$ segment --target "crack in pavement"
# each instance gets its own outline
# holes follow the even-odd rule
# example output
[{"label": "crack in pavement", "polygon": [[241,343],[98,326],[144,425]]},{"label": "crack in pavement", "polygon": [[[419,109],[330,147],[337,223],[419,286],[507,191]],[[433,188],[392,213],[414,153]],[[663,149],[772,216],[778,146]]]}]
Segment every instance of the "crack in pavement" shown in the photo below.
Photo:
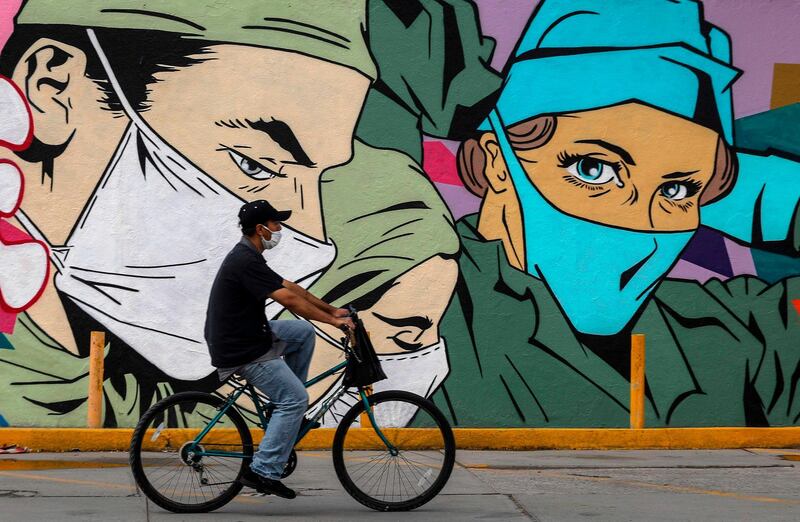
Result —
[{"label": "crack in pavement", "polygon": [[539,518],[532,513],[512,494],[504,494],[504,496],[508,497],[518,510],[530,520],[534,522],[541,522]]},{"label": "crack in pavement", "polygon": [[[520,502],[513,495],[500,492],[492,485],[488,484],[468,467],[462,464],[456,459],[455,461],[455,465],[460,467],[482,484],[483,484],[493,491],[495,493],[473,493],[461,494],[464,495],[474,495],[497,496],[502,496],[508,498],[514,505],[518,512],[533,522],[540,522],[540,519],[531,512]],[[446,494],[449,496],[456,496],[459,494]]]},{"label": "crack in pavement", "polygon": [[32,490],[0,490],[0,498],[26,498],[39,496],[38,491]]}]

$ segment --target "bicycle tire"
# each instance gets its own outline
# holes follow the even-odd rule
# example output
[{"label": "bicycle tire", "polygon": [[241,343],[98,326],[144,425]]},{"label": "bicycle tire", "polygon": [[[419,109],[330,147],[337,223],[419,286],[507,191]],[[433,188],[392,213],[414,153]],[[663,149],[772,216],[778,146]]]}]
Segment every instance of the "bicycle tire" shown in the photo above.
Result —
[{"label": "bicycle tire", "polygon": [[[217,408],[223,405],[225,401],[219,397],[207,393],[190,391],[178,393],[165,398],[150,407],[141,417],[133,433],[129,449],[129,463],[136,482],[143,493],[153,502],[166,510],[177,513],[196,513],[213,511],[223,506],[232,500],[241,491],[242,487],[238,480],[252,459],[248,458],[243,459],[237,477],[223,493],[206,502],[191,504],[176,502],[161,495],[150,482],[144,470],[141,451],[145,435],[151,422],[161,412],[165,411],[171,406],[188,401],[193,401]],[[238,431],[242,440],[243,452],[247,455],[253,456],[253,447],[251,434],[244,420],[235,407],[230,407],[226,412]]]},{"label": "bicycle tire", "polygon": [[402,502],[389,502],[375,498],[364,491],[356,485],[348,472],[344,459],[344,448],[346,435],[356,417],[365,411],[364,402],[360,401],[344,414],[335,434],[332,449],[332,454],[334,466],[337,476],[345,489],[355,500],[372,509],[379,511],[407,511],[420,507],[435,497],[447,483],[454,465],[456,448],[452,430],[447,420],[433,402],[415,394],[398,390],[389,390],[369,396],[370,408],[391,401],[399,401],[412,404],[429,415],[434,421],[440,433],[444,446],[442,450],[445,457],[439,474],[429,489],[422,494]]}]

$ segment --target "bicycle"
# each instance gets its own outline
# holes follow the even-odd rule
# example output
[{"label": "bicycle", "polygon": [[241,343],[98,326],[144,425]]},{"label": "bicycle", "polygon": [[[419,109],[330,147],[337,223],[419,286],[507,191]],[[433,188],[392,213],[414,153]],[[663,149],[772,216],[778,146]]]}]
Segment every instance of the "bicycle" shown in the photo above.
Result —
[{"label": "bicycle", "polygon": [[[254,452],[252,435],[246,419],[266,432],[272,410],[270,400],[248,383],[235,379],[227,381],[233,390],[226,395],[192,391],[174,394],[159,401],[146,411],[135,428],[129,450],[129,462],[138,487],[157,505],[172,512],[189,513],[214,511],[229,502],[243,489],[238,479],[250,463]],[[356,386],[359,399],[341,418],[333,438],[332,455],[336,475],[346,491],[361,504],[378,511],[407,511],[421,506],[436,496],[449,479],[455,460],[455,443],[452,430],[445,417],[431,401],[409,392],[392,390],[371,394],[371,384],[361,382]],[[355,369],[379,363],[369,341],[354,344],[354,331],[341,340],[345,360],[305,382],[307,388],[333,375],[356,375]],[[305,417],[295,445],[318,425],[317,421],[352,388],[345,378],[332,393],[327,394],[320,407],[316,405],[306,412],[317,409],[311,417]],[[282,477],[288,477],[297,467],[297,453],[293,450]],[[414,409],[413,424],[425,430],[397,425],[397,418],[408,419],[409,408]],[[242,394],[251,399],[253,409],[238,403]],[[353,310],[353,321],[364,336],[363,325]]]}]

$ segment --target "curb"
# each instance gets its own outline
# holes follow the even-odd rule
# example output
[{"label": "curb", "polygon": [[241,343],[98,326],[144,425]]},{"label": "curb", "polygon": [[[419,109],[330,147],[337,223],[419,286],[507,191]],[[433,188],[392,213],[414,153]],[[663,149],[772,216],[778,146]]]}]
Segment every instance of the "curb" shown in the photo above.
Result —
[{"label": "curb", "polygon": [[[800,447],[800,427],[755,428],[716,427],[712,428],[593,429],[575,428],[453,428],[458,449],[487,450],[604,450],[627,449],[725,449],[748,448],[783,448]],[[0,428],[0,444],[14,444],[27,447],[34,451],[54,452],[77,451],[128,451],[133,428],[109,429],[62,428]],[[193,429],[166,429],[156,442],[148,443],[148,449],[175,448],[198,432]],[[297,447],[303,450],[320,450],[331,448],[335,428],[320,428],[309,433]],[[430,437],[436,431],[422,428],[403,429],[403,438],[410,445],[409,449],[423,449],[429,446]],[[359,430],[350,449],[373,448],[374,432],[369,429]],[[252,430],[254,442],[261,439],[261,430]]]}]

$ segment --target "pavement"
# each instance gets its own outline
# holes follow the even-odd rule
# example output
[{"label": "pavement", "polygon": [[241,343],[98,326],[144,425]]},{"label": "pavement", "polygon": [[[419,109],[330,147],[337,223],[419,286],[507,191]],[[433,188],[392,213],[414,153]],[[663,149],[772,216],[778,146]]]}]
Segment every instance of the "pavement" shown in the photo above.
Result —
[{"label": "pavement", "polygon": [[126,453],[42,453],[0,456],[0,521],[244,521],[265,519],[280,521],[314,520],[323,521],[393,520],[414,521],[519,520],[524,521],[731,520],[783,521],[800,520],[800,450],[738,450],[670,451],[660,450],[503,452],[497,451],[459,451],[453,475],[443,492],[424,507],[408,513],[380,513],[367,509],[348,496],[335,477],[329,451],[300,451],[298,470],[285,482],[300,493],[296,500],[283,500],[246,490],[224,508],[210,514],[180,515],[163,511],[139,493],[128,468]]}]

